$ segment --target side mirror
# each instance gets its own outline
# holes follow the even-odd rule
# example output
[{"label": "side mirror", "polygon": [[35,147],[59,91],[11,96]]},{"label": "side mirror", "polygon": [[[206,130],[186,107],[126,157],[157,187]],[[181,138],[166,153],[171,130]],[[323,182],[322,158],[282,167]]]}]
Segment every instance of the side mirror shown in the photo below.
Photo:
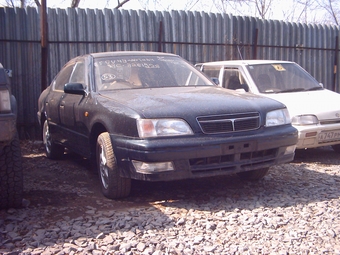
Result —
[{"label": "side mirror", "polygon": [[324,87],[323,83],[319,83],[320,87],[324,88]]},{"label": "side mirror", "polygon": [[83,95],[83,97],[86,93],[84,88],[82,84],[80,83],[68,83],[64,85],[64,92],[70,94]]},{"label": "side mirror", "polygon": [[219,79],[215,77],[211,77],[211,80],[217,85],[221,84],[219,83]]},{"label": "side mirror", "polygon": [[241,84],[241,87],[247,92],[249,92],[249,86],[246,84]]},{"label": "side mirror", "polygon": [[5,69],[6,74],[7,72],[8,77],[12,77],[12,70],[10,69]]}]

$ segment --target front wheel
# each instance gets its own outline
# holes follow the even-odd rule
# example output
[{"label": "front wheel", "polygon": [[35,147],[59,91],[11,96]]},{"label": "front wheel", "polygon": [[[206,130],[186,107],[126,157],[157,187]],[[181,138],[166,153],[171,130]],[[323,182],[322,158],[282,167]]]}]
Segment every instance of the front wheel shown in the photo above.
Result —
[{"label": "front wheel", "polygon": [[254,181],[262,179],[267,173],[269,169],[270,168],[260,168],[262,169],[258,169],[244,172],[238,173],[238,175],[241,179],[246,180],[252,180]]},{"label": "front wheel", "polygon": [[52,159],[59,159],[63,156],[64,152],[64,147],[60,146],[62,145],[55,144],[52,140],[52,138],[50,132],[49,125],[47,120],[46,119],[43,125],[43,135],[42,133],[43,138],[43,142],[45,149],[45,151],[47,158]]},{"label": "front wheel", "polygon": [[97,166],[101,185],[101,189],[104,196],[111,199],[127,197],[130,193],[131,187],[131,179],[122,177],[121,178],[119,169],[113,149],[109,133],[106,132],[99,135],[97,139],[96,152],[97,162]]}]

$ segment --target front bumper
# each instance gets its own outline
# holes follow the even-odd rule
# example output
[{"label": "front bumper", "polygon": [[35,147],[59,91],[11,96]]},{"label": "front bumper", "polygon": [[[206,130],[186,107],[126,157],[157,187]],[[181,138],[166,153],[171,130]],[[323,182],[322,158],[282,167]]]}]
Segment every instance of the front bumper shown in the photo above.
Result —
[{"label": "front bumper", "polygon": [[[294,157],[294,150],[287,154],[285,153],[287,148],[296,144],[297,140],[297,133],[296,128],[289,126],[262,129],[247,136],[204,135],[198,136],[162,138],[144,140],[138,139],[132,139],[111,135],[111,138],[118,165],[122,171],[122,176],[140,180],[157,181],[166,181],[231,174],[246,171],[270,167],[275,165],[292,161]],[[132,160],[144,162],[172,162],[175,170],[158,173],[150,173],[146,174],[137,172],[132,163]]]},{"label": "front bumper", "polygon": [[[338,144],[340,144],[340,123],[336,124],[322,125],[298,126],[294,126],[298,131],[298,138],[297,149],[316,148],[316,147],[327,146]],[[326,134],[329,134],[328,137],[327,139]]]},{"label": "front bumper", "polygon": [[16,115],[12,113],[7,113],[9,114],[0,114],[0,147],[1,149],[5,146],[9,144],[13,139],[16,133]]}]

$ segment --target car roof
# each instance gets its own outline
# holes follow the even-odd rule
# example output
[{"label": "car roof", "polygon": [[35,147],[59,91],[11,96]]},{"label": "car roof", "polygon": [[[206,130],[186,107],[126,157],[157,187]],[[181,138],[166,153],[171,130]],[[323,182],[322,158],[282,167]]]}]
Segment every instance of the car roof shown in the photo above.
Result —
[{"label": "car roof", "polygon": [[167,53],[160,52],[146,51],[113,51],[111,52],[102,52],[87,54],[95,58],[99,58],[113,56],[115,57],[120,56],[178,56],[178,55]]},{"label": "car roof", "polygon": [[233,65],[237,66],[244,65],[251,65],[264,64],[283,63],[295,63],[290,61],[274,60],[227,60],[225,61],[218,61],[212,62],[200,63],[197,65],[203,65],[201,64],[208,65]]}]

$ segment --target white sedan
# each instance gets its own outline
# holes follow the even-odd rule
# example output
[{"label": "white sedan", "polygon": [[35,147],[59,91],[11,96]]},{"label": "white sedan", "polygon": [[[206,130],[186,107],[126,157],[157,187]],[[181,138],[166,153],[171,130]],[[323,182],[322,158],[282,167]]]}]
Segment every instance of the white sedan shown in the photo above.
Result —
[{"label": "white sedan", "polygon": [[222,87],[243,92],[248,92],[268,97],[284,103],[287,107],[289,111],[293,126],[299,131],[297,149],[312,148],[331,145],[335,151],[340,152],[340,94],[331,91],[324,88],[322,84],[318,83],[309,73],[296,63],[285,61],[261,60],[237,60],[235,61],[222,61],[197,64],[198,68],[220,84]]}]

